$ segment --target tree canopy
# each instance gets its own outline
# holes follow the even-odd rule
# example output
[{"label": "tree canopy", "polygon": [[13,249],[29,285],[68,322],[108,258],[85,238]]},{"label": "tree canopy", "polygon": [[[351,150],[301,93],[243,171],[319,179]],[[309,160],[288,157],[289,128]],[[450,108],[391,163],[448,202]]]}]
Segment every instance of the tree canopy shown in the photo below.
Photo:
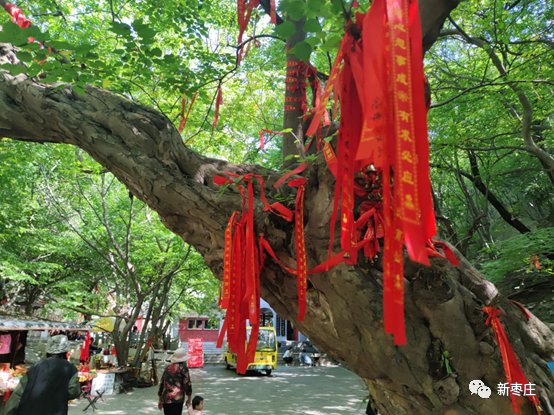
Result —
[{"label": "tree canopy", "polygon": [[[213,185],[213,176],[226,172],[264,174],[269,190],[283,169],[302,157],[309,160],[306,217],[309,260],[315,264],[326,258],[332,181],[320,154],[296,153],[294,141],[303,131],[297,117],[291,121],[283,112],[287,55],[312,62],[322,83],[327,80],[352,2],[332,0],[283,0],[278,3],[278,25],[271,25],[267,1],[255,8],[241,45],[237,43],[236,3],[227,1],[57,2],[39,1],[19,5],[34,24],[23,31],[1,14],[0,43],[3,53],[0,83],[0,131],[2,203],[9,207],[0,213],[1,277],[35,287],[39,277],[44,286],[64,287],[123,271],[128,276],[127,267],[99,259],[117,251],[109,235],[96,233],[106,222],[98,213],[105,201],[111,224],[125,235],[131,202],[138,211],[135,270],[148,279],[164,259],[179,261],[187,246],[163,233],[160,224],[136,198],[158,213],[164,225],[197,249],[216,276],[221,278],[224,227],[232,211],[241,207],[240,195],[231,188],[222,190]],[[544,319],[553,318],[548,296],[535,295],[552,289],[554,230],[554,168],[551,97],[553,84],[552,31],[554,9],[551,3],[530,1],[461,3],[426,0],[420,2],[426,72],[430,87],[429,129],[434,203],[441,235],[500,287],[505,295],[521,300],[530,295],[529,307]],[[523,339],[518,351],[532,355],[525,364],[546,392],[554,382],[535,361],[552,359],[551,335],[537,320],[524,329],[517,311],[465,261],[457,271],[439,262],[427,270],[406,262],[409,337],[420,342],[398,351],[380,331],[380,261],[309,278],[307,321],[295,323],[314,340],[362,376],[383,413],[426,413],[479,408],[486,413],[499,413],[504,404],[496,398],[486,405],[472,402],[463,381],[482,377],[497,380],[500,364],[492,362],[482,316],[473,311],[491,303],[503,305],[513,337]],[[295,320],[295,294],[292,279],[273,263],[262,276],[262,293],[280,314]],[[265,233],[285,263],[295,257],[290,228],[259,209],[256,215],[257,231]],[[103,168],[80,153],[53,145],[37,147],[13,140],[73,144],[91,155]],[[126,186],[131,196],[120,188],[111,195],[101,189],[112,181],[104,167]],[[443,374],[443,352],[448,351],[458,378]],[[294,199],[287,191],[271,192],[271,199],[291,203]],[[166,241],[168,250],[158,255],[156,237]],[[349,346],[338,344],[346,335],[355,340]],[[260,146],[260,129],[272,131],[264,135],[265,146]],[[393,367],[384,367],[382,359],[396,359]],[[552,403],[543,398],[544,410],[553,412]],[[410,389],[410,403],[399,396]],[[366,11],[370,3],[360,0],[360,10]],[[77,301],[58,290],[54,295]],[[105,287],[120,280],[107,278]],[[100,242],[96,250],[86,240]],[[82,238],[72,227],[87,233]],[[68,186],[68,175],[77,179]],[[456,323],[457,333],[447,326]]]}]

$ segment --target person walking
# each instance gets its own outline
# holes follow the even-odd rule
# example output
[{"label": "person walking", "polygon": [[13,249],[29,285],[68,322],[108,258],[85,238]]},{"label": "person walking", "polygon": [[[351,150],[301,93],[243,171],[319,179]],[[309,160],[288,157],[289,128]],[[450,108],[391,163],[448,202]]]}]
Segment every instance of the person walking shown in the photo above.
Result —
[{"label": "person walking", "polygon": [[22,379],[10,397],[6,407],[5,415],[68,415],[68,401],[77,398],[80,394],[80,388],[77,368],[67,360],[67,354],[69,347],[68,337],[64,335],[57,335],[50,338],[48,342],[46,358],[34,365]]},{"label": "person walking", "polygon": [[165,369],[161,378],[158,393],[159,399],[158,408],[164,411],[164,415],[181,415],[183,410],[183,405],[190,406],[192,395],[192,386],[189,371],[186,363],[190,357],[184,349],[177,349],[170,360],[170,365]]}]

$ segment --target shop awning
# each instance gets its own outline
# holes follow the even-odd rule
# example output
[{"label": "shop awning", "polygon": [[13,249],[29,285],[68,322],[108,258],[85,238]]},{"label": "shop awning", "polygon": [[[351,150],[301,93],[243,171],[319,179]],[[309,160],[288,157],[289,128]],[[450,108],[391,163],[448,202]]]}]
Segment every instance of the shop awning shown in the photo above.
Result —
[{"label": "shop awning", "polygon": [[9,316],[0,314],[0,331],[23,330],[37,330],[41,331],[46,330],[80,331],[89,331],[90,327],[80,324],[69,322],[57,322],[43,319],[33,318],[26,318]]}]

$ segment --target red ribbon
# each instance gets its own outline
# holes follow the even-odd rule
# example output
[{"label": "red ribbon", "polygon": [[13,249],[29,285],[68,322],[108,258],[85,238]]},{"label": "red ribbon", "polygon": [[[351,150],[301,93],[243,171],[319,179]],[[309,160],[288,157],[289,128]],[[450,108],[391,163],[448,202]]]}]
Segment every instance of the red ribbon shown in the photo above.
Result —
[{"label": "red ribbon", "polygon": [[227,309],[229,306],[229,302],[231,286],[232,272],[232,263],[233,241],[233,230],[239,213],[236,210],[231,216],[225,231],[224,242],[224,273],[222,294],[220,304],[219,304],[222,309]]},{"label": "red ribbon", "polygon": [[27,28],[31,25],[31,21],[24,16],[22,12],[18,7],[13,4],[9,3],[5,4],[7,5],[4,5],[4,9],[12,16],[13,22],[14,23],[18,25],[21,29]]},{"label": "red ribbon", "polygon": [[304,230],[304,216],[303,212],[304,206],[304,196],[306,179],[302,178],[297,178],[289,182],[289,186],[298,188],[295,207],[295,237],[297,264],[296,273],[297,271],[297,281],[298,313],[298,320],[301,321],[304,319],[306,310],[307,272],[307,264],[305,243]]},{"label": "red ribbon", "polygon": [[[515,353],[512,348],[504,329],[499,319],[501,312],[499,309],[493,306],[487,306],[482,309],[487,314],[486,325],[492,327],[494,333],[501,353],[504,370],[508,384],[518,383],[524,385],[529,383],[523,371]],[[510,398],[512,402],[512,409],[515,414],[521,414],[521,405],[517,400],[517,396],[513,394],[510,387]],[[535,407],[537,413],[541,414],[540,404],[537,395],[529,395],[527,397]]]},{"label": "red ribbon", "polygon": [[260,132],[259,140],[260,142],[260,149],[263,150],[264,150],[265,146],[265,134],[280,135],[284,135],[284,133],[282,132],[274,131],[266,129],[261,129]]},{"label": "red ribbon", "polygon": [[[246,0],[237,0],[237,19],[239,27],[238,46],[242,44],[243,35],[250,20],[253,9],[259,5],[259,0],[251,0],[247,2]],[[237,64],[241,64],[240,63],[242,59],[243,49],[241,46],[237,53]]]},{"label": "red ribbon", "polygon": [[270,0],[270,20],[272,24],[276,24],[277,23],[276,10],[275,0]]},{"label": "red ribbon", "polygon": [[188,109],[185,117],[185,113],[186,99],[182,97],[182,107],[180,117],[181,118],[178,130],[181,134],[184,129],[188,120],[189,115],[191,111],[193,105],[197,96],[198,92],[195,92],[188,107]]},{"label": "red ribbon", "polygon": [[[452,265],[457,266],[461,263],[449,246],[445,242],[433,240],[428,241],[427,254],[430,257],[441,257],[447,259]],[[437,247],[443,251],[443,255],[437,251]]]},{"label": "red ribbon", "polygon": [[217,128],[219,117],[220,106],[223,104],[222,89],[221,85],[219,85],[217,92],[216,103],[214,115],[213,128]]}]

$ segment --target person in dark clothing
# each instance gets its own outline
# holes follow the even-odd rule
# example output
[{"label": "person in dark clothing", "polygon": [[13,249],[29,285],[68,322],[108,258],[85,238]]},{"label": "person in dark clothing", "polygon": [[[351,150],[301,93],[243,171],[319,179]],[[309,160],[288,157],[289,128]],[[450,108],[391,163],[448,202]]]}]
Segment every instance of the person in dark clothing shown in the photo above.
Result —
[{"label": "person in dark clothing", "polygon": [[[163,410],[165,415],[181,415],[183,410],[183,406],[189,407],[191,405],[192,393],[192,386],[189,371],[186,362],[190,357],[184,349],[177,349],[174,353],[171,359],[171,364],[165,370],[162,376],[158,392],[159,399],[158,408]],[[187,399],[185,403],[185,395]]]},{"label": "person in dark clothing", "polygon": [[57,335],[49,339],[47,350],[47,357],[29,369],[27,375],[23,377],[8,401],[6,408],[5,415],[68,415],[68,401],[77,398],[80,394],[80,386],[78,380],[78,373],[76,367],[67,361],[67,355],[69,343],[66,335]]}]

